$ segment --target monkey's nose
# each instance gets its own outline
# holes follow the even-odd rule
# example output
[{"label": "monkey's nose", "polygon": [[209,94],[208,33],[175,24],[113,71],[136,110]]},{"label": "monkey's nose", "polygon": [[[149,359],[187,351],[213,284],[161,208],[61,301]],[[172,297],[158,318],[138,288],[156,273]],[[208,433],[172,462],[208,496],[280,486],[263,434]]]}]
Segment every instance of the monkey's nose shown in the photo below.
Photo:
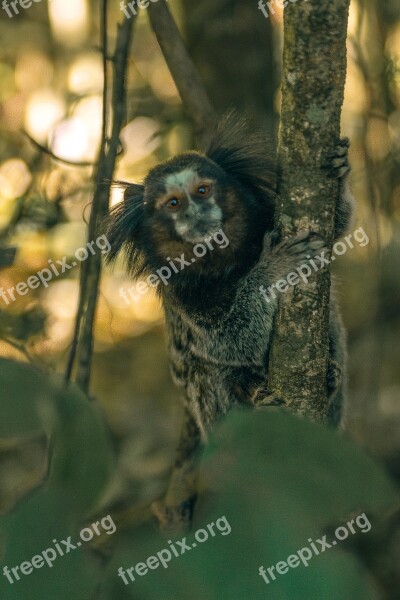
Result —
[{"label": "monkey's nose", "polygon": [[186,211],[189,207],[190,205],[191,199],[189,194],[185,193],[180,197],[180,201],[181,209],[182,210]]}]

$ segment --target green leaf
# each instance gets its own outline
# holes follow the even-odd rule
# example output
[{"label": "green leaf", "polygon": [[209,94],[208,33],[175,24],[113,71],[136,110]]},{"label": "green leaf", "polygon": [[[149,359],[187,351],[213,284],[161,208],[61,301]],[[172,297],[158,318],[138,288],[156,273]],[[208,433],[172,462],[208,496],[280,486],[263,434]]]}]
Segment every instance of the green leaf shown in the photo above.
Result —
[{"label": "green leaf", "polygon": [[75,386],[70,385],[68,390],[60,392],[56,398],[56,405],[58,418],[54,430],[53,440],[54,440],[53,454],[50,471],[49,484],[52,488],[61,486],[72,492],[74,503],[78,503],[80,510],[87,509],[95,502],[108,480],[110,476],[114,462],[110,439],[103,419],[97,407]]},{"label": "green leaf", "polygon": [[[3,548],[2,554],[2,565],[12,569],[49,548],[54,550],[56,546],[53,540],[61,541],[71,536],[73,540],[79,540],[79,530],[87,524],[87,513],[93,508],[109,479],[113,462],[113,453],[103,420],[95,405],[74,386],[64,388],[61,379],[47,376],[26,365],[0,360],[0,380],[5,394],[0,403],[1,434],[14,435],[13,444],[38,431],[44,431],[50,439],[51,453],[49,475],[44,485],[19,501],[13,510],[0,520],[0,531]],[[45,598],[86,600],[92,597],[101,573],[101,567],[84,547],[79,547],[62,556],[58,556],[52,567],[46,564],[27,575],[20,575],[20,580],[12,573],[14,583],[10,583],[3,573],[0,577],[0,597],[8,599],[41,600]]]},{"label": "green leaf", "polygon": [[[125,570],[170,547],[166,539],[150,528],[125,536],[110,566],[103,585],[101,600],[116,600],[120,597],[145,600],[165,600],[189,597],[193,600],[218,600],[222,598],[240,600],[244,598],[278,600],[293,598],[297,600],[350,598],[354,600],[374,599],[380,597],[356,557],[347,552],[344,540],[316,555],[310,545],[309,539],[322,549],[316,540],[326,534],[328,542],[335,540],[334,530],[367,511],[369,521],[374,526],[373,513],[396,505],[398,501],[397,491],[382,469],[358,447],[335,432],[287,414],[256,412],[232,413],[218,429],[211,442],[203,463],[200,500],[197,507],[193,531],[186,539],[191,549],[172,559],[165,570],[162,566],[141,576],[134,574],[135,579],[126,586],[117,573],[121,565]],[[275,572],[276,579],[266,583],[259,573],[260,565],[267,569],[303,549],[308,547],[312,555],[307,565],[301,564],[282,575]],[[353,524],[357,536],[367,536],[368,522],[359,519],[360,526]],[[200,535],[209,538],[203,542],[196,541],[194,534],[199,529],[205,530]],[[221,525],[219,530],[214,524],[212,535],[207,526],[212,523]]]},{"label": "green leaf", "polygon": [[[0,405],[0,437],[10,437],[31,434],[45,428],[48,432],[54,423],[55,413],[51,403],[53,387],[50,379],[45,377],[41,372],[30,366],[3,359],[0,359],[0,388],[1,392]],[[46,415],[45,423],[43,419]]]},{"label": "green leaf", "polygon": [[[42,488],[19,505],[17,509],[1,520],[2,537],[5,544],[5,551],[1,558],[2,570],[0,581],[0,597],[9,600],[41,600],[45,598],[61,600],[87,600],[92,595],[100,575],[100,570],[83,546],[61,556],[57,552],[57,548],[53,541],[57,541],[62,549],[66,547],[61,542],[71,536],[73,541],[79,539],[78,515],[75,510],[71,510],[70,495],[65,495],[64,490]],[[52,567],[43,561],[43,566],[27,575],[21,574],[20,567],[23,562],[30,561],[35,556],[42,554],[46,549],[53,550],[56,556],[55,562],[49,561]],[[12,585],[3,572],[5,565],[9,568],[13,582]],[[10,569],[18,566],[19,581]],[[55,556],[49,553],[49,559]]]}]

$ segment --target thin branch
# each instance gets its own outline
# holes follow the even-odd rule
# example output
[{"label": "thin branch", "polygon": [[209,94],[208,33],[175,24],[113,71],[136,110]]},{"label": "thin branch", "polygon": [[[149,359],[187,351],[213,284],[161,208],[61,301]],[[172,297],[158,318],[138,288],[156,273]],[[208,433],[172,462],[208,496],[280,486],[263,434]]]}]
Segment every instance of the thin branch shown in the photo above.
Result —
[{"label": "thin branch", "polygon": [[[107,111],[103,108],[103,138],[98,163],[92,209],[89,222],[88,235],[89,241],[94,240],[102,223],[108,212],[109,197],[115,166],[116,159],[120,151],[120,134],[125,118],[126,90],[125,85],[126,75],[133,28],[135,18],[125,19],[118,27],[115,52],[112,62],[113,66],[112,121],[110,140],[106,140],[107,124]],[[73,365],[77,355],[78,359],[76,381],[86,393],[89,389],[92,357],[93,351],[93,329],[97,305],[99,287],[101,275],[101,257],[98,253],[90,256],[82,265],[80,295],[75,331],[66,373],[66,381],[71,380]],[[105,43],[106,27],[107,0],[103,0],[102,11],[103,62],[104,70],[107,59],[107,43]],[[104,83],[106,88],[103,93],[103,101],[107,103],[108,93],[106,76]]]},{"label": "thin branch", "polygon": [[7,337],[2,337],[2,341],[9,345],[21,353],[27,359],[29,363],[34,364],[36,364],[36,360],[34,358],[25,347],[21,344]]},{"label": "thin branch", "polygon": [[165,2],[159,1],[155,3],[151,3],[148,8],[151,25],[156,36],[165,59],[178,90],[185,108],[194,123],[196,136],[201,144],[205,144],[209,134],[211,125],[215,120],[215,113],[201,78],[185,46],[179,30]]},{"label": "thin branch", "polygon": [[[102,126],[101,143],[98,162],[100,165],[103,161],[106,150],[107,122],[108,71],[107,65],[108,59],[107,16],[107,0],[103,0],[102,5],[101,23],[100,24],[102,44],[101,50],[102,54],[103,70],[103,87],[102,110]],[[87,292],[87,280],[88,272],[83,266],[80,275],[80,293],[74,329],[74,334],[68,359],[65,377],[66,382],[70,381],[76,356],[78,346],[81,323]],[[93,200],[91,203],[93,212]]]},{"label": "thin branch", "polygon": [[102,126],[101,143],[103,148],[106,148],[107,138],[108,116],[107,106],[108,96],[108,54],[107,17],[107,0],[103,0],[102,5],[101,31],[102,45],[103,78],[102,116]]},{"label": "thin branch", "polygon": [[52,159],[70,166],[87,167],[92,167],[96,164],[91,162],[85,161],[78,161],[76,162],[67,160],[60,157],[55,154],[46,146],[41,144],[36,140],[29,135],[25,130],[22,130],[23,135],[27,137],[30,142],[39,150],[44,153],[50,156]]}]

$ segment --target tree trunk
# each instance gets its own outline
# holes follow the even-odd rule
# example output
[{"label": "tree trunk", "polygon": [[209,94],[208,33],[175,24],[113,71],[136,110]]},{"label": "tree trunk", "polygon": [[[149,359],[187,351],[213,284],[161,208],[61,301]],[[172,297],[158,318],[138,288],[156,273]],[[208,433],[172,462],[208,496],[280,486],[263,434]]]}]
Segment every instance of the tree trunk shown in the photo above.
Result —
[{"label": "tree trunk", "polygon": [[[321,235],[331,248],[333,234],[335,205],[340,190],[337,180],[329,179],[323,166],[327,164],[329,153],[333,152],[340,138],[340,116],[343,99],[346,68],[346,37],[349,0],[299,0],[294,4],[287,4],[284,16],[284,43],[281,122],[279,136],[278,159],[280,167],[280,204],[277,209],[277,224],[284,239],[303,229],[309,229]],[[273,395],[283,400],[290,410],[324,421],[327,413],[327,374],[329,354],[328,338],[330,282],[329,268],[325,268],[312,276],[308,284],[298,284],[280,297],[270,356],[269,375],[269,388]]]}]

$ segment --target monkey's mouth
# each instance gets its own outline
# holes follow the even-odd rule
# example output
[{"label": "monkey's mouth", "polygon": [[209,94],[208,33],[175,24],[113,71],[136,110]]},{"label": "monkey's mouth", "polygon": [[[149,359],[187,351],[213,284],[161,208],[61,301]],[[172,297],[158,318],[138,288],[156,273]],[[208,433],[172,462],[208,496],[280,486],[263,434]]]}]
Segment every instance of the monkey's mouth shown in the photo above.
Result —
[{"label": "monkey's mouth", "polygon": [[221,229],[221,223],[219,219],[215,220],[200,221],[194,225],[193,223],[183,221],[175,223],[175,229],[180,238],[185,241],[194,244],[204,242],[205,239],[213,236],[217,230]]},{"label": "monkey's mouth", "polygon": [[192,230],[185,233],[181,233],[180,236],[183,240],[192,244],[202,243],[207,239],[211,238],[215,235],[216,231],[220,229],[220,226],[210,227],[209,223],[208,225],[201,228],[196,228],[196,230]]},{"label": "monkey's mouth", "polygon": [[209,203],[206,205],[201,206],[191,201],[186,211],[173,215],[176,234],[186,242],[194,244],[202,242],[207,238],[210,238],[217,230],[221,228],[222,212],[219,206]]}]

